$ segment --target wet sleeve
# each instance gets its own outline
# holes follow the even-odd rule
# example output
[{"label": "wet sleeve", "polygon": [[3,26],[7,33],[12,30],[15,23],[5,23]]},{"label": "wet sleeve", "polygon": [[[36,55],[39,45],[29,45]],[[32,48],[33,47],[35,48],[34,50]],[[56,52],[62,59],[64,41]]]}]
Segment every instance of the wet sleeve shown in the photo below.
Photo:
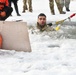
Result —
[{"label": "wet sleeve", "polygon": [[49,26],[50,26],[54,25],[51,23],[46,24]]}]

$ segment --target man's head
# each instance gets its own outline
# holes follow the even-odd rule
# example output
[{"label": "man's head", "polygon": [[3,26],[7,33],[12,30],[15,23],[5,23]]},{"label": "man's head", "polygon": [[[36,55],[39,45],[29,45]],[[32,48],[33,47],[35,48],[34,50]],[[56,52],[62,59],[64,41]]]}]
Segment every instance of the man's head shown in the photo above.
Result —
[{"label": "man's head", "polygon": [[46,24],[46,15],[44,13],[40,13],[38,16],[37,23],[41,26],[47,25]]}]

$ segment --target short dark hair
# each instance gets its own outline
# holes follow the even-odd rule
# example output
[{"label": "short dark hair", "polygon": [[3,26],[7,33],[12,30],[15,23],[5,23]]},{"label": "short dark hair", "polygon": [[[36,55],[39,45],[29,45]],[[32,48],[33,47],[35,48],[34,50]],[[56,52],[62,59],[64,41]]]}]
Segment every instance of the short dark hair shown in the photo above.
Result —
[{"label": "short dark hair", "polygon": [[38,16],[39,19],[39,16],[45,16],[45,17],[47,16],[43,13],[40,13]]}]

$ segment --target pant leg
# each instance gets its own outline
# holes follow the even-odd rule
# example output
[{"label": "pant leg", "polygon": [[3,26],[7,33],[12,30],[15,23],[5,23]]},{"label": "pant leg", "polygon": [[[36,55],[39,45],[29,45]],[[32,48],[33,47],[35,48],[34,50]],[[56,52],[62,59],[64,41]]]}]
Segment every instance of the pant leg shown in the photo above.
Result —
[{"label": "pant leg", "polygon": [[16,10],[17,15],[19,15],[19,12],[17,2],[13,1],[13,2],[15,8],[15,12]]},{"label": "pant leg", "polygon": [[65,7],[68,8],[69,8],[70,2],[70,0],[65,0]]},{"label": "pant leg", "polygon": [[65,6],[65,1],[64,0],[60,0],[60,3],[63,10],[64,4]]},{"label": "pant leg", "polygon": [[10,16],[13,10],[12,7],[8,7],[6,14],[6,16],[5,17],[1,17],[0,20],[4,21],[5,20]]},{"label": "pant leg", "polygon": [[62,10],[61,3],[60,5],[60,0],[55,0],[56,3],[59,11],[61,15],[63,13]]},{"label": "pant leg", "polygon": [[32,12],[32,0],[28,0],[29,10],[30,11]]},{"label": "pant leg", "polygon": [[9,1],[9,5],[11,8],[11,0],[7,0]]},{"label": "pant leg", "polygon": [[27,10],[27,3],[26,5],[27,1],[28,0],[23,0],[23,11]]},{"label": "pant leg", "polygon": [[55,14],[54,9],[54,0],[49,0],[49,6],[52,14],[54,15]]}]

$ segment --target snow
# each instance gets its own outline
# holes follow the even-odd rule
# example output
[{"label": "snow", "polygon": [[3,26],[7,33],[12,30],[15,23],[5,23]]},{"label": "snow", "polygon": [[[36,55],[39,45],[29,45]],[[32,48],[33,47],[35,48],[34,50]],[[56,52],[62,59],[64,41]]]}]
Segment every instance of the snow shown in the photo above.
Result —
[{"label": "snow", "polygon": [[[60,30],[56,32],[51,32],[47,33],[45,32],[41,34],[35,34],[37,33],[32,34],[30,30],[27,31],[29,31],[30,45],[31,43],[32,52],[22,52],[24,51],[18,52],[14,50],[0,50],[0,75],[76,75],[76,34],[76,26],[71,25],[64,25],[62,26],[61,26]],[[59,13],[57,9],[56,4],[55,5],[55,9],[56,15],[51,15],[49,7],[49,2],[46,0],[42,1],[44,0],[32,0],[33,2],[33,13],[26,11],[26,13],[22,13],[22,0],[19,0],[18,5],[19,3],[19,8],[21,16],[16,16],[16,14],[14,10],[11,16],[6,20],[9,21],[22,20],[27,23],[28,26],[33,25],[35,25],[37,18],[38,14],[42,12],[46,14],[47,16],[47,22],[54,21],[56,21],[64,19],[71,15],[71,14],[76,13],[75,10],[76,1],[71,1],[70,8],[71,11],[66,13],[65,15]],[[72,18],[71,21],[76,21],[76,16]],[[64,10],[65,12],[65,7]]]}]

